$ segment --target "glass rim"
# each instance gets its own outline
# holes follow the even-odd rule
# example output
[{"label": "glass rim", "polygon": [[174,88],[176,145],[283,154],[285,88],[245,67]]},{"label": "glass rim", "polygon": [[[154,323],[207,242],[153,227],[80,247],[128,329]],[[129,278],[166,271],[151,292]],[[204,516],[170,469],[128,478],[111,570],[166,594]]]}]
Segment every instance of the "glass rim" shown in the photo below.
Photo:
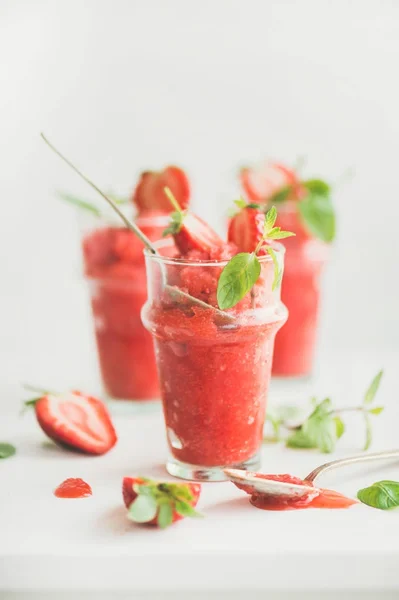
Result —
[{"label": "glass rim", "polygon": [[[196,266],[205,266],[209,267],[216,266],[225,266],[233,257],[227,259],[219,260],[212,259],[208,260],[195,260],[163,256],[159,254],[154,254],[149,248],[144,248],[143,252],[146,259],[148,258],[164,264],[173,265]],[[274,240],[269,244],[277,254],[284,256],[286,249],[284,245]],[[170,237],[152,243],[155,249],[161,249],[165,247],[169,247],[173,243]],[[261,264],[264,263],[272,262],[272,257],[268,254],[257,256]]]}]

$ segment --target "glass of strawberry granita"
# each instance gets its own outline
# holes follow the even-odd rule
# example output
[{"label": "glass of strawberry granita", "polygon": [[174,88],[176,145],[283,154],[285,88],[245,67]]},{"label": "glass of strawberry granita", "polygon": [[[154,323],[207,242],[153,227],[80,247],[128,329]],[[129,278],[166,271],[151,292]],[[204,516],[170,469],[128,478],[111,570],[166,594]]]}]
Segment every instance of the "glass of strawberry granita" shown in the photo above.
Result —
[{"label": "glass of strawberry granita", "polygon": [[[159,389],[152,338],[141,322],[140,313],[147,296],[146,277],[142,243],[128,228],[108,224],[96,219],[84,233],[82,244],[85,276],[89,284],[91,303],[100,369],[104,390],[109,398],[116,401],[126,401],[149,405],[151,401],[159,399]],[[159,240],[169,221],[169,215],[156,213],[136,217],[135,221],[150,240]]]},{"label": "glass of strawberry granita", "polygon": [[[171,250],[172,239],[156,243],[160,256],[145,250],[147,271],[148,299],[142,311],[144,325],[153,337],[161,391],[169,452],[166,468],[169,473],[180,478],[208,481],[225,480],[223,468],[228,467],[255,469],[259,466],[267,395],[271,371],[275,335],[287,318],[287,312],[280,299],[280,286],[272,291],[274,272],[273,263],[269,255],[260,257],[261,274],[251,291],[232,308],[222,312],[218,307],[216,297],[217,286],[221,271],[236,252],[226,243],[207,252],[196,250],[178,253]],[[276,243],[273,247],[282,267],[284,247]],[[209,236],[204,236],[203,241],[209,242]]]}]

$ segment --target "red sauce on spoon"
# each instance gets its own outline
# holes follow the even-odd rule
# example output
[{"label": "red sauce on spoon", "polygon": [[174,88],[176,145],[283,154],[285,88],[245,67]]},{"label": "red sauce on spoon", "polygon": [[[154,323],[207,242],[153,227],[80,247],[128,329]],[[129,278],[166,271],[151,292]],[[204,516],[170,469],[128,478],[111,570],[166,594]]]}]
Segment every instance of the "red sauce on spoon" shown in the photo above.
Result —
[{"label": "red sauce on spoon", "polygon": [[87,497],[92,495],[92,490],[89,484],[88,484],[83,480],[79,478],[69,478],[60,484],[54,491],[54,495],[59,498],[80,498]]}]

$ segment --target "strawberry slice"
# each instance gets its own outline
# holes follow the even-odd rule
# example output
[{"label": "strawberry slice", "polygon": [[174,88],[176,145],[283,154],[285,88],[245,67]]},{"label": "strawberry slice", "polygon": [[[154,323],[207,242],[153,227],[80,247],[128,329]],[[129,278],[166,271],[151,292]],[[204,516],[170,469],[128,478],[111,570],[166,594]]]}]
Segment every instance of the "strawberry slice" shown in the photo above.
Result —
[{"label": "strawberry slice", "polygon": [[75,391],[60,395],[48,393],[39,398],[27,402],[24,404],[34,406],[37,420],[44,433],[59,445],[88,454],[99,455],[106,453],[116,444],[117,436],[108,411],[103,402],[93,397]]},{"label": "strawberry slice", "polygon": [[223,240],[204,220],[192,213],[185,213],[179,230],[174,234],[174,238],[176,246],[183,255],[193,250],[197,250],[208,253],[213,253],[216,249],[223,248],[226,244]]},{"label": "strawberry slice", "polygon": [[193,483],[160,482],[141,477],[124,477],[122,485],[122,492],[124,503],[128,510],[128,518],[134,522],[157,526],[164,528],[186,517],[201,517],[202,515],[194,510],[201,493],[201,485]]},{"label": "strawberry slice", "polygon": [[264,229],[265,215],[261,210],[247,206],[243,208],[231,219],[228,231],[228,241],[234,243],[238,248],[238,252],[253,252],[262,237]]},{"label": "strawberry slice", "polygon": [[294,188],[288,199],[298,199],[300,195],[299,192],[300,183],[296,173],[292,170],[279,163],[269,162],[258,169],[250,168],[246,167],[241,169],[240,174],[241,184],[248,199],[252,202],[266,202],[275,194],[288,186],[292,186]]},{"label": "strawberry slice", "polygon": [[190,196],[190,184],[186,174],[183,170],[176,166],[168,166],[162,171],[147,171],[142,173],[138,183],[133,194],[133,200],[140,214],[149,211],[160,211],[168,213],[172,211],[170,203],[164,192],[165,187],[169,187],[183,210],[188,207]]}]

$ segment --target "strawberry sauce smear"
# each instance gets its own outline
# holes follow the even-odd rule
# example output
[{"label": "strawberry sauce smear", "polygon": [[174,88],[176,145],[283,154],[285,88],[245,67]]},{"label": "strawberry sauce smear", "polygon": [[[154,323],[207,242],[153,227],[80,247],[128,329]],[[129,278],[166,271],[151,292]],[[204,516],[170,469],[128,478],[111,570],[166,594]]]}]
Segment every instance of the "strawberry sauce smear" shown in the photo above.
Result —
[{"label": "strawberry sauce smear", "polygon": [[79,478],[68,478],[58,486],[54,492],[54,495],[59,498],[82,498],[87,497],[92,495],[92,490],[89,484],[88,484],[83,480]]},{"label": "strawberry sauce smear", "polygon": [[[327,489],[316,489],[312,492],[298,498],[290,498],[265,494],[257,493],[252,485],[236,485],[251,495],[250,501],[253,506],[265,510],[277,511],[292,510],[310,508],[327,508],[331,509],[338,508],[348,508],[353,505],[359,503],[355,500],[347,497],[335,491]],[[258,478],[300,485],[313,486],[313,483],[288,474],[279,475],[257,474]]]}]

